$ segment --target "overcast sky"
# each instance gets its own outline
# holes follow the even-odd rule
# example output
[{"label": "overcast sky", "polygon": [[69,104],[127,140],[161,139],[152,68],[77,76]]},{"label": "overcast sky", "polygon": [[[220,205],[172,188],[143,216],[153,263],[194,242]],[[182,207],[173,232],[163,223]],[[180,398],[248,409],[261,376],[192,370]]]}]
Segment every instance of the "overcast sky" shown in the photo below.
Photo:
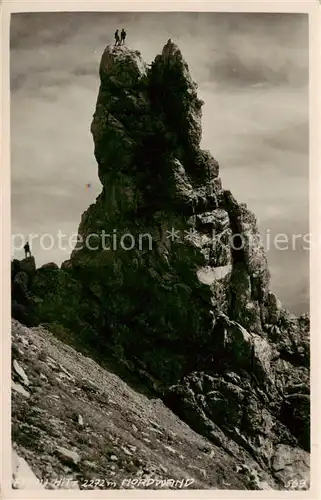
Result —
[{"label": "overcast sky", "polygon": [[[102,190],[98,179],[90,127],[99,88],[98,69],[101,55],[106,45],[112,43],[115,29],[124,27],[128,33],[127,45],[140,51],[148,63],[159,53],[169,37],[179,44],[193,77],[198,83],[200,96],[205,102],[203,109],[203,147],[209,148],[219,162],[224,189],[230,189],[240,202],[245,202],[257,216],[262,237],[267,241],[267,234],[305,234],[309,232],[308,216],[308,17],[302,14],[152,13],[30,13],[11,15],[11,119],[12,233],[17,234],[56,234],[59,229],[69,235],[77,232],[82,213]],[[297,313],[308,311],[309,257],[298,237],[295,249],[279,250],[272,245],[268,257],[272,276],[271,285],[286,307]],[[38,265],[52,260],[59,264],[69,256],[69,250],[41,250],[35,239],[33,250]],[[18,258],[24,257],[21,251],[14,255]],[[91,182],[91,188],[84,187]]]}]

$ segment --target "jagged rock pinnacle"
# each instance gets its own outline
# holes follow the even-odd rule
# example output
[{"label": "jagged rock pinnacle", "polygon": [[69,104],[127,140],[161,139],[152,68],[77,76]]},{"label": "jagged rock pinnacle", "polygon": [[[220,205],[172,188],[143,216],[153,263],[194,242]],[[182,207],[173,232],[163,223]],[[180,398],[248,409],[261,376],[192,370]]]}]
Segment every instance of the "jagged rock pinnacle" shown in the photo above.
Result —
[{"label": "jagged rock pinnacle", "polygon": [[169,40],[148,68],[139,52],[126,47],[107,47],[101,59],[99,95],[91,127],[102,192],[82,216],[78,232],[81,241],[91,243],[76,247],[63,269],[38,269],[31,285],[31,292],[40,299],[34,302],[38,321],[61,324],[102,352],[108,352],[142,367],[167,396],[167,402],[181,417],[211,440],[229,443],[232,455],[235,450],[229,440],[244,448],[265,468],[269,469],[272,456],[279,457],[287,450],[304,462],[306,458],[301,448],[309,448],[307,396],[284,398],[303,380],[304,391],[308,391],[308,320],[295,317],[286,311],[270,290],[267,260],[254,215],[222,187],[218,163],[210,152],[201,149],[201,99],[179,47]]}]

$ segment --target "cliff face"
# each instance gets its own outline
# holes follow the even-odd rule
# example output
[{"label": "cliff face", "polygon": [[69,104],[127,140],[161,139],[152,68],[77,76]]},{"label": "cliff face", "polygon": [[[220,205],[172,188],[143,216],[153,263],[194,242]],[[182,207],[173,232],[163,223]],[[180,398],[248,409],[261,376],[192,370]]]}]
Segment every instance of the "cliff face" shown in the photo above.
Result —
[{"label": "cliff face", "polygon": [[100,88],[91,128],[102,191],[95,203],[83,214],[79,228],[79,238],[88,245],[79,244],[59,270],[51,266],[35,271],[29,289],[35,299],[30,315],[31,323],[45,322],[67,328],[83,342],[87,342],[103,353],[111,353],[145,375],[172,409],[198,431],[232,454],[247,451],[283,487],[291,477],[291,468],[272,466],[285,454],[297,463],[295,474],[307,482],[306,452],[309,448],[309,321],[307,317],[296,318],[285,310],[270,289],[267,262],[254,215],[222,187],[218,163],[210,152],[201,149],[201,102],[187,66],[178,47],[169,40],[151,65],[147,67],[138,52],[125,47],[107,47],[100,63]]}]

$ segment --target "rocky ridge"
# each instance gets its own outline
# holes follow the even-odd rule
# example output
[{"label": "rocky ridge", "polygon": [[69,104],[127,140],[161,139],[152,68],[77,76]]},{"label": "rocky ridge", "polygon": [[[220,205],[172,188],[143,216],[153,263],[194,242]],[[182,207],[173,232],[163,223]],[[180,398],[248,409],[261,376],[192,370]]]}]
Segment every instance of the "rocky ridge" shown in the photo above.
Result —
[{"label": "rocky ridge", "polygon": [[[33,258],[12,262],[13,317],[29,326],[43,324],[62,339],[82,349],[90,347],[92,356],[111,360],[137,376],[184,421],[231,457],[243,457],[243,462],[254,461],[265,476],[266,485],[283,489],[293,477],[304,486],[308,486],[309,418],[309,320],[307,315],[298,318],[284,309],[269,287],[269,274],[266,257],[254,215],[228,191],[224,190],[219,175],[219,164],[210,152],[201,149],[201,100],[179,48],[170,39],[149,67],[137,52],[125,47],[107,47],[100,63],[100,88],[91,128],[102,191],[95,202],[82,216],[79,228],[79,239],[95,242],[95,250],[79,243],[60,269],[53,262],[37,270]],[[107,233],[110,249],[104,248],[103,239]]]}]

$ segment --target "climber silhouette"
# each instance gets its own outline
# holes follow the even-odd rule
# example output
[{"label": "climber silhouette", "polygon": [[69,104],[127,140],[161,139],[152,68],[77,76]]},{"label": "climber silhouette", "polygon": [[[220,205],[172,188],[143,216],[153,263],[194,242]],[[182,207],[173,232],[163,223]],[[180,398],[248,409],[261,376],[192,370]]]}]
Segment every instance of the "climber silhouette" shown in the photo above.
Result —
[{"label": "climber silhouette", "polygon": [[121,44],[124,44],[125,42],[125,41],[127,34],[125,30],[124,31],[124,27],[121,32]]},{"label": "climber silhouette", "polygon": [[30,258],[31,257],[31,253],[29,244],[27,241],[25,245],[24,244],[25,257],[26,259],[29,253]]},{"label": "climber silhouette", "polygon": [[114,36],[115,38],[115,46],[120,45],[120,41],[119,30],[117,29]]}]

